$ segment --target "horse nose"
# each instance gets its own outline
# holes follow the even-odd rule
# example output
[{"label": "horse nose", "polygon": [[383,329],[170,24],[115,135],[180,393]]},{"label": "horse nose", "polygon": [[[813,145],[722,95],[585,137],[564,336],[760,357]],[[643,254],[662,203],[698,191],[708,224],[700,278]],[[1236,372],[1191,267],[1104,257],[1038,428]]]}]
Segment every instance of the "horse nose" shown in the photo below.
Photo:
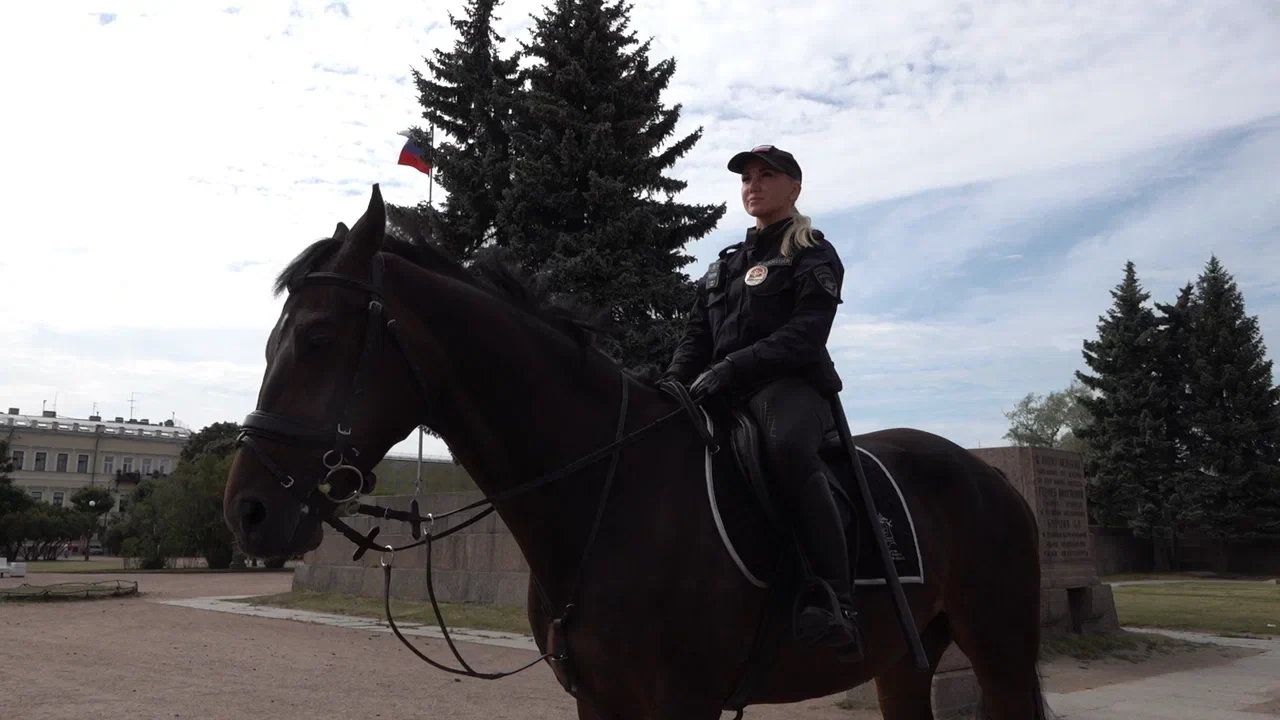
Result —
[{"label": "horse nose", "polygon": [[242,496],[238,503],[238,509],[241,528],[244,534],[248,537],[256,535],[267,515],[265,504],[259,498],[252,496]]}]

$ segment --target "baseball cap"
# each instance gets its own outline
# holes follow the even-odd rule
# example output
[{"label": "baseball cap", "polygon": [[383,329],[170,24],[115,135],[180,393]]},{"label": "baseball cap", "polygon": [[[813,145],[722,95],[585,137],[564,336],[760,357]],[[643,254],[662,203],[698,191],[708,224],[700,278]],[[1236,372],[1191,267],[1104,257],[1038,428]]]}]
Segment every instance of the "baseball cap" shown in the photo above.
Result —
[{"label": "baseball cap", "polygon": [[797,180],[802,180],[802,172],[800,166],[791,153],[769,144],[757,146],[748,151],[739,152],[728,161],[728,168],[731,172],[740,173],[749,161],[753,159],[759,159],[778,170]]}]

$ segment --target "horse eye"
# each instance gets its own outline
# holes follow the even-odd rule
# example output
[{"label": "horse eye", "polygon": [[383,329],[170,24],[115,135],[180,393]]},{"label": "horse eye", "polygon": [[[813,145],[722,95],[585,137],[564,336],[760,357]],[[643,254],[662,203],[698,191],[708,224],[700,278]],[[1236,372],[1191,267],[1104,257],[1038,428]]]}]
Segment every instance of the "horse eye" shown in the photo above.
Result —
[{"label": "horse eye", "polygon": [[308,344],[313,347],[319,347],[327,345],[332,342],[335,338],[334,334],[329,331],[311,333],[307,338]]}]

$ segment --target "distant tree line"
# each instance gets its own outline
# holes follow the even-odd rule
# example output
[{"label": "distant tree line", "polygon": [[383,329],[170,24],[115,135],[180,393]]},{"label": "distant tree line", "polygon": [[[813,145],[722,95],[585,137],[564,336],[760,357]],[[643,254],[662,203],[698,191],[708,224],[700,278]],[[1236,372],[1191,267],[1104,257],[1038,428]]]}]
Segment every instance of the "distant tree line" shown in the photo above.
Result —
[{"label": "distant tree line", "polygon": [[131,491],[123,510],[106,529],[104,546],[113,554],[136,559],[139,567],[150,570],[165,567],[176,557],[202,557],[210,568],[223,569],[231,565],[235,549],[234,539],[222,515],[222,498],[235,450],[234,440],[239,430],[238,423],[218,422],[205,427],[190,437],[173,472],[165,478],[145,478]]},{"label": "distant tree line", "polygon": [[1011,425],[1005,437],[1015,444],[1066,448],[1083,453],[1092,522],[1131,529],[1139,536],[1162,539],[1176,560],[1177,540],[1194,534],[1234,542],[1280,538],[1280,397],[1256,317],[1247,315],[1241,290],[1216,256],[1212,256],[1195,282],[1186,284],[1171,303],[1148,304],[1150,296],[1140,285],[1133,261],[1126,263],[1123,281],[1112,291],[1113,305],[1097,324],[1097,337],[1084,341],[1082,354],[1090,372],[1076,371],[1074,381],[1064,390],[1044,396],[1028,394],[1006,415]]},{"label": "distant tree line", "polygon": [[0,555],[10,562],[46,560],[56,559],[68,543],[91,536],[98,526],[100,518],[112,509],[114,500],[110,492],[101,487],[84,487],[72,494],[69,507],[34,501],[30,494],[15,485],[10,474],[15,471],[8,440],[0,438]]}]

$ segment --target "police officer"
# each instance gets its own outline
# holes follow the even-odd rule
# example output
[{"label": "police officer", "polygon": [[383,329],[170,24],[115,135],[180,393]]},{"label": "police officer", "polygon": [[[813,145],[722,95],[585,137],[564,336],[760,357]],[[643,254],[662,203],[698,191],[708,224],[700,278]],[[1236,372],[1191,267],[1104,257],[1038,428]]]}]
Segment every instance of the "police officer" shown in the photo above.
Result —
[{"label": "police officer", "polygon": [[861,639],[853,609],[849,556],[839,515],[817,455],[823,433],[833,425],[829,400],[843,386],[825,345],[839,304],[844,268],[835,248],[796,208],[803,171],[792,154],[768,144],[732,156],[727,169],[741,175],[741,197],[745,211],[757,220],[743,241],[725,248],[697,284],[697,296],[685,333],[664,376],[687,385],[693,399],[745,400],[761,429],[765,462],[777,485],[814,573],[835,591],[806,597],[795,631],[803,643],[839,647],[842,660],[861,660]]}]

